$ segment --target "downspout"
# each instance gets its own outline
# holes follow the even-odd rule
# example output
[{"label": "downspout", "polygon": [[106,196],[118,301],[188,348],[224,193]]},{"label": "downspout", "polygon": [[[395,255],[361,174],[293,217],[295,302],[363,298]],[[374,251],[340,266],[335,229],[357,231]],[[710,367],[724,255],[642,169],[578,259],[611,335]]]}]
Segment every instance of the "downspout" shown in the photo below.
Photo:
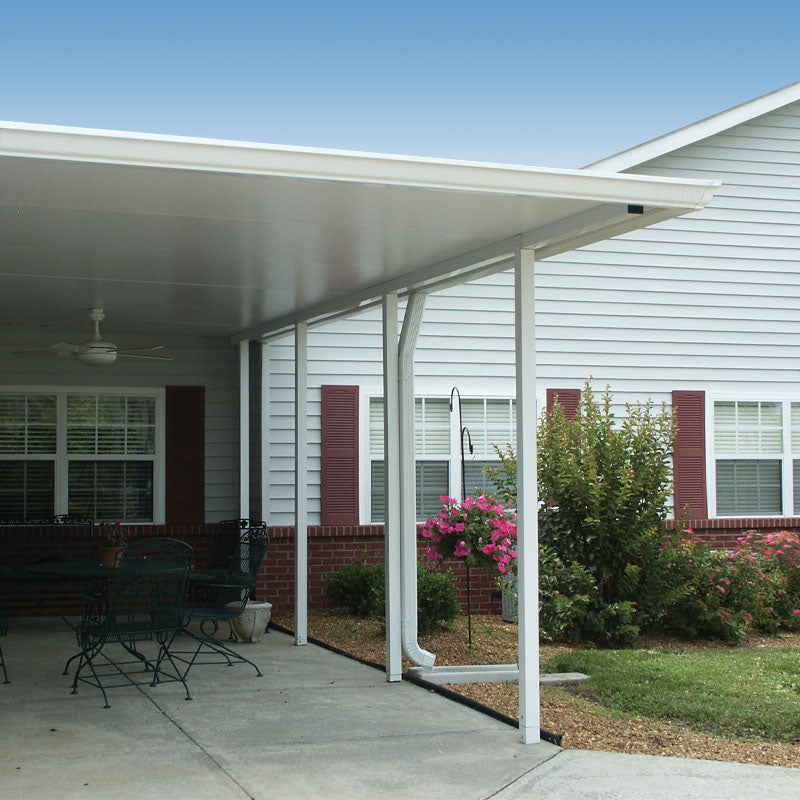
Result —
[{"label": "downspout", "polygon": [[400,465],[401,599],[401,639],[403,655],[418,666],[430,668],[434,665],[435,655],[421,648],[417,640],[417,554],[416,479],[414,425],[415,409],[414,380],[414,355],[426,299],[426,294],[414,293],[409,296],[399,342],[398,369],[398,386]]}]

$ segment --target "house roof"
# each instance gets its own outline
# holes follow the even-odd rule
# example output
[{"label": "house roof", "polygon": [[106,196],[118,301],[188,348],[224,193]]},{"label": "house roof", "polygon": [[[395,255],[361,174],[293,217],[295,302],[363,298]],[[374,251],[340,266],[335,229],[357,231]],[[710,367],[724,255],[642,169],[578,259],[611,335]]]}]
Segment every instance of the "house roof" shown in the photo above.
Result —
[{"label": "house roof", "polygon": [[800,81],[684,127],[588,165],[584,169],[617,172],[625,170],[694,143],[800,100]]},{"label": "house roof", "polygon": [[0,123],[0,315],[7,324],[37,321],[74,325],[81,322],[88,307],[104,307],[108,316],[105,329],[217,335],[246,339],[295,322],[354,307],[387,291],[407,291],[498,264],[519,246],[534,247],[541,258],[702,207],[711,197],[717,182],[527,167],[15,123]]}]

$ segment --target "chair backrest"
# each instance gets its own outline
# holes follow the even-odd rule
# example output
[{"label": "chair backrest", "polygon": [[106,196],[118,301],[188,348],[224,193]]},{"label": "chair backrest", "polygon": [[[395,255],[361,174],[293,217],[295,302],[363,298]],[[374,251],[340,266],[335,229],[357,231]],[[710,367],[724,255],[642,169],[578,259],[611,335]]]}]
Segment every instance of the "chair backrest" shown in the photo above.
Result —
[{"label": "chair backrest", "polygon": [[116,555],[109,610],[109,625],[118,632],[128,629],[136,633],[155,633],[179,629],[183,623],[188,578],[192,564],[193,548],[186,543],[175,539],[157,537],[136,541]]},{"label": "chair backrest", "polygon": [[266,531],[266,523],[262,521],[253,519],[232,519],[219,522],[216,527],[213,553],[210,568],[224,570],[228,568],[231,557],[244,531],[252,529],[262,529]]},{"label": "chair backrest", "polygon": [[262,524],[256,527],[249,528],[243,532],[230,558],[224,580],[225,586],[220,595],[217,602],[217,608],[233,602],[241,602],[242,608],[251,597],[257,580],[259,570],[265,558],[269,542],[266,526]]}]

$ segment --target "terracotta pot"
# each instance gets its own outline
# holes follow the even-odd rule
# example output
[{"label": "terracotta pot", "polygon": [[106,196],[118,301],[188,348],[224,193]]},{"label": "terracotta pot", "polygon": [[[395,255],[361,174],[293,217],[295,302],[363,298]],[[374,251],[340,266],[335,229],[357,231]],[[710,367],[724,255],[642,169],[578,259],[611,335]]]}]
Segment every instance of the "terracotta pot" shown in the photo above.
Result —
[{"label": "terracotta pot", "polygon": [[104,566],[114,566],[116,555],[124,548],[120,546],[109,546],[100,546],[98,549],[100,561]]}]

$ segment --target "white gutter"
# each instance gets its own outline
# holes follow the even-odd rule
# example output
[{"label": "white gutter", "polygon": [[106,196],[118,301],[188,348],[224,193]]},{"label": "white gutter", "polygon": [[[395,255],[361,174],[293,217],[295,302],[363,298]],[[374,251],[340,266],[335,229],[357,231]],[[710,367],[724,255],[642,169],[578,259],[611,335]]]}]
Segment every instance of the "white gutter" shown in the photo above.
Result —
[{"label": "white gutter", "polygon": [[403,655],[419,666],[431,668],[435,661],[435,655],[421,648],[417,640],[417,535],[416,512],[416,481],[414,427],[415,404],[414,385],[414,354],[426,299],[426,294],[416,293],[410,295],[404,316],[399,345],[399,393],[400,468],[401,594],[401,642]]},{"label": "white gutter", "polygon": [[707,202],[707,181],[661,176],[635,176],[552,168],[301,147],[9,122],[0,120],[0,155],[16,157],[228,173],[233,174],[289,177],[309,180],[338,181],[502,195],[583,200],[599,203],[626,203],[681,208],[699,208]]}]

